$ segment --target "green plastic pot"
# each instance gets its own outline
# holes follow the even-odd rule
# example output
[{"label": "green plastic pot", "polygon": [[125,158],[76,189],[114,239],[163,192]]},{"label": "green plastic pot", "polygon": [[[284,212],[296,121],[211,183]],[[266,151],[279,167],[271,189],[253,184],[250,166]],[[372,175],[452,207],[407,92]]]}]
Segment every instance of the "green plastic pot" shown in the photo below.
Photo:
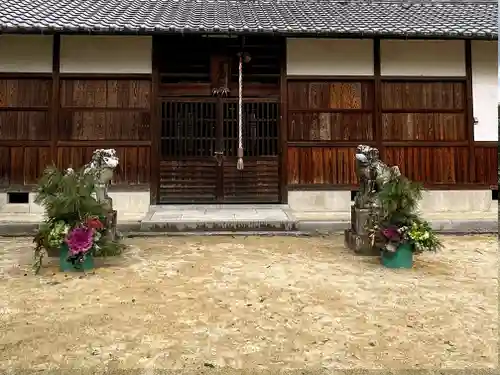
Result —
[{"label": "green plastic pot", "polygon": [[395,252],[383,251],[381,257],[382,265],[388,268],[412,268],[413,264],[413,255],[412,246],[409,244],[403,244],[399,246]]},{"label": "green plastic pot", "polygon": [[90,270],[94,268],[94,262],[92,254],[87,254],[83,263],[75,264],[67,261],[69,250],[67,245],[64,241],[60,249],[60,271],[64,272],[71,271],[86,271]]}]

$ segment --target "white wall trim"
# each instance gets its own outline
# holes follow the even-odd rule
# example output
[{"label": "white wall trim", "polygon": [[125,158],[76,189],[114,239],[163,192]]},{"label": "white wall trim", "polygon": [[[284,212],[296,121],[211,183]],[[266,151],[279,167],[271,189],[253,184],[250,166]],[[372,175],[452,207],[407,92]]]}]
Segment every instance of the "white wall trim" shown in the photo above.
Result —
[{"label": "white wall trim", "polygon": [[473,113],[478,122],[474,127],[474,141],[498,141],[498,112],[497,108],[498,102],[498,41],[471,41],[472,86],[473,96]]},{"label": "white wall trim", "polygon": [[465,77],[466,73],[465,66],[465,44],[463,40],[390,40],[382,39],[381,44],[381,76],[436,76]]},{"label": "white wall trim", "polygon": [[151,74],[152,70],[152,36],[102,36],[70,35],[61,35],[60,73],[69,73],[106,74]]},{"label": "white wall trim", "polygon": [[374,74],[373,51],[373,39],[321,39],[299,38],[287,38],[287,75],[292,76],[302,75],[313,76],[371,76]]},{"label": "white wall trim", "polygon": [[44,35],[24,35],[0,34],[0,72],[5,73],[52,73],[53,37]]}]

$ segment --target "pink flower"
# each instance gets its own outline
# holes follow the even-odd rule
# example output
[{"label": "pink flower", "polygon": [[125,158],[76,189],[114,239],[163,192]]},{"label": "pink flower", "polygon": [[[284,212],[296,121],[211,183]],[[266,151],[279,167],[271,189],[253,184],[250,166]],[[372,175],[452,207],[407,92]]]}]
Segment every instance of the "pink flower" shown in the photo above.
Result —
[{"label": "pink flower", "polygon": [[78,227],[71,230],[66,238],[66,242],[69,248],[69,252],[73,255],[86,252],[92,247],[93,243],[93,230],[90,228],[82,227]]},{"label": "pink flower", "polygon": [[390,240],[397,238],[399,238],[399,233],[397,228],[391,227],[392,228],[387,228],[383,230],[382,231],[383,236]]}]

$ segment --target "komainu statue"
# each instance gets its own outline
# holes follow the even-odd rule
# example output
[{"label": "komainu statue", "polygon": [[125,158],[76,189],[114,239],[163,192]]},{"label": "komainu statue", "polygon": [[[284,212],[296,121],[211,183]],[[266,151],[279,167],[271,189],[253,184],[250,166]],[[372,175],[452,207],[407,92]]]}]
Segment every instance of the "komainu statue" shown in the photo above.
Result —
[{"label": "komainu statue", "polygon": [[95,150],[89,163],[85,167],[85,173],[93,173],[97,180],[96,189],[96,200],[99,202],[104,204],[107,212],[105,220],[105,224],[108,229],[108,233],[107,235],[111,240],[115,240],[117,236],[117,231],[116,227],[117,223],[117,211],[113,209],[113,203],[111,198],[108,194],[108,188],[113,177],[114,171],[119,164],[119,160],[114,149],[100,149]]},{"label": "komainu statue", "polygon": [[359,189],[355,199],[355,206],[359,208],[366,209],[375,208],[379,206],[377,193],[381,190],[382,186],[386,183],[394,172],[398,175],[400,175],[399,169],[397,166],[389,167],[386,164],[380,160],[378,149],[367,145],[359,145],[356,150],[356,170],[359,183]]},{"label": "komainu statue", "polygon": [[375,170],[373,167],[373,161],[379,159],[378,150],[366,145],[359,145],[356,150],[356,172],[359,183],[359,189],[355,198],[355,206],[359,208],[370,208],[375,201],[376,197]]},{"label": "komainu statue", "polygon": [[377,220],[380,210],[380,203],[378,199],[378,193],[393,173],[400,174],[398,166],[388,167],[380,158],[378,149],[367,145],[359,145],[356,150],[356,170],[359,183],[359,189],[357,193],[353,204],[351,208],[351,227],[345,233],[345,241],[346,245],[360,255],[380,255],[380,249],[374,247],[370,238],[368,229],[373,221]]}]

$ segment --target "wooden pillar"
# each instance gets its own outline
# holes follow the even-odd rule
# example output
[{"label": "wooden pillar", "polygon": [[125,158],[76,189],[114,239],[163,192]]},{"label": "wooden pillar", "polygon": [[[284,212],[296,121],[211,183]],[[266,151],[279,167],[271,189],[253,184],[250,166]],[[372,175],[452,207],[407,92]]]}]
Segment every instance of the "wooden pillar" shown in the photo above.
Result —
[{"label": "wooden pillar", "polygon": [[150,133],[151,141],[151,149],[150,188],[150,205],[158,204],[159,199],[160,179],[160,170],[161,124],[161,120],[159,104],[159,55],[160,49],[157,44],[162,41],[158,37],[152,36],[152,66],[151,89],[150,107],[151,115]]},{"label": "wooden pillar", "polygon": [[288,128],[287,123],[288,103],[287,98],[287,93],[288,89],[287,84],[287,72],[286,68],[287,60],[287,41],[284,37],[282,41],[281,66],[280,89],[280,116],[279,139],[280,161],[279,173],[280,175],[280,199],[281,203],[286,204],[288,203],[288,192],[287,185],[288,181],[287,174],[287,156],[288,152],[287,147],[287,132]]},{"label": "wooden pillar", "polygon": [[373,107],[373,115],[374,136],[376,144],[380,154],[380,158],[383,160],[385,157],[384,151],[382,123],[382,95],[381,72],[381,64],[380,41],[379,37],[373,40],[373,52],[374,74],[374,84]]},{"label": "wooden pillar", "polygon": [[469,158],[469,183],[476,183],[475,158],[474,135],[474,126],[473,103],[472,73],[472,61],[471,40],[465,40],[465,63],[466,83],[465,107],[467,130],[467,134]]},{"label": "wooden pillar", "polygon": [[56,33],[53,37],[52,60],[52,96],[50,114],[50,128],[51,150],[51,159],[54,164],[57,164],[57,144],[59,137],[58,135],[59,129],[60,95],[60,35]]}]

